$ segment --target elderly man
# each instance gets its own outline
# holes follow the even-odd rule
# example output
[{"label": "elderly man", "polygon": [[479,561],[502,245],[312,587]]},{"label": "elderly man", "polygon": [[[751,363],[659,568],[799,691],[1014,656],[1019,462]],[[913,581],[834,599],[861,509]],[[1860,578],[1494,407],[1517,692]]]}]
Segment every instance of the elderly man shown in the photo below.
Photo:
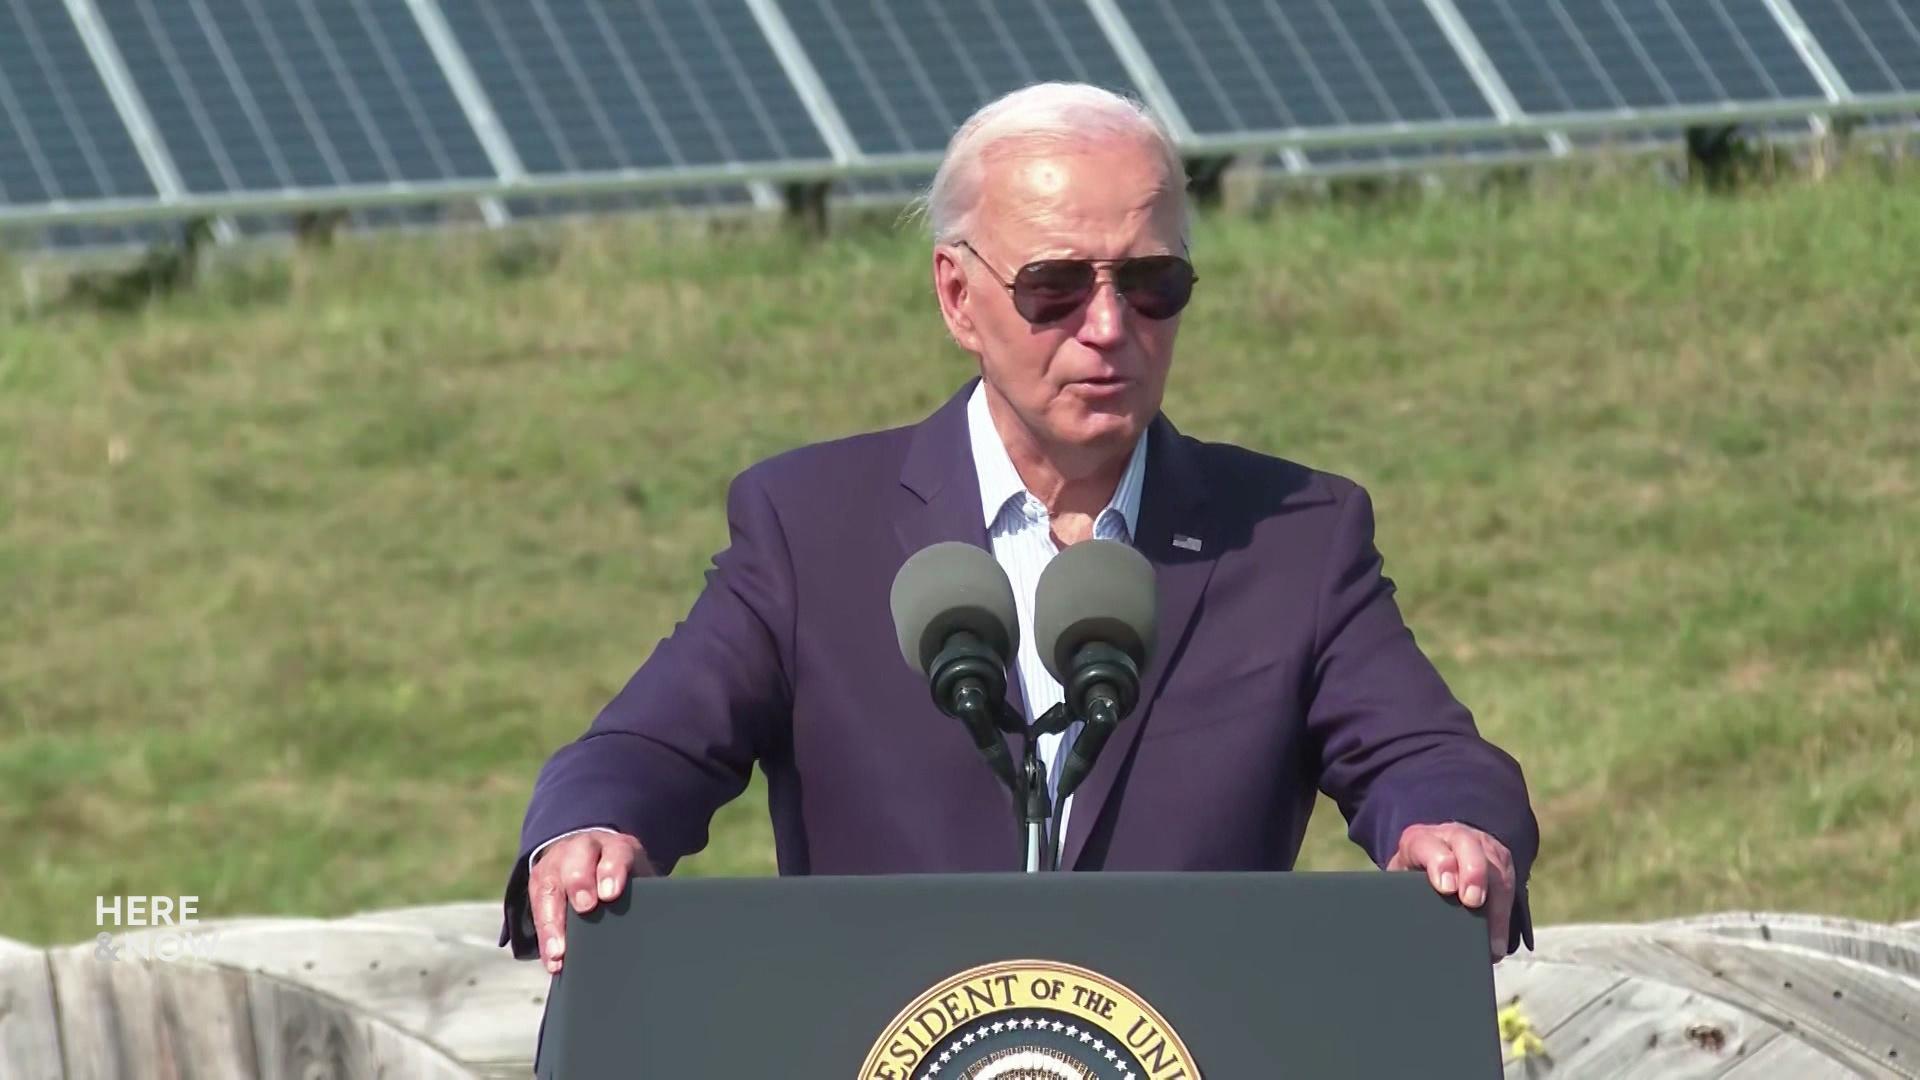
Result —
[{"label": "elderly man", "polygon": [[[1194,286],[1182,165],[1166,132],[1134,104],[1094,87],[1046,83],[985,105],[955,135],[929,194],[932,282],[951,338],[979,360],[980,375],[922,423],[793,450],[747,469],[729,488],[730,537],[693,609],[579,739],[553,755],[537,781],[507,893],[502,943],[561,969],[565,904],[583,912],[618,895],[631,872],[663,874],[704,845],[713,812],[744,789],[756,762],[765,772],[780,872],[843,874],[1018,870],[1022,856],[1004,787],[980,762],[966,730],[934,708],[923,677],[898,660],[887,598],[905,558],[935,541],[961,540],[989,550],[1010,574],[1022,624],[1014,692],[1030,720],[1063,697],[1033,649],[1032,596],[1040,570],[1060,548],[1094,537],[1130,542],[1155,565],[1160,605],[1157,654],[1142,673],[1141,701],[1064,807],[1063,870],[1286,870],[1294,863],[1318,787],[1340,804],[1353,838],[1385,869],[1422,869],[1435,888],[1487,913],[1495,960],[1530,937],[1523,887],[1538,835],[1519,766],[1480,735],[1404,626],[1374,546],[1371,503],[1355,483],[1280,459],[1183,435],[1159,412],[1180,318]],[[1061,736],[1048,736],[1042,756],[1059,756]]]}]

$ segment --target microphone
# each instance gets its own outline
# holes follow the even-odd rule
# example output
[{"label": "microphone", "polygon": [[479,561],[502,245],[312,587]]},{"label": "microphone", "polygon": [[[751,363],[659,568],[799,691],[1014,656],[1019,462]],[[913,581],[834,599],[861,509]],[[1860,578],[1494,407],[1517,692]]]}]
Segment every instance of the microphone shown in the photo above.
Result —
[{"label": "microphone", "polygon": [[1048,672],[1064,686],[1068,714],[1085,722],[1061,768],[1057,798],[1063,802],[1085,778],[1108,738],[1138,702],[1140,669],[1147,664],[1155,643],[1157,608],[1156,577],[1151,563],[1133,547],[1116,541],[1094,539],[1071,545],[1054,557],[1041,574],[1035,596],[1035,628],[1040,657]]},{"label": "microphone", "polygon": [[1017,651],[1019,626],[1012,588],[1002,568],[986,550],[961,542],[942,542],[923,549],[911,556],[897,573],[891,589],[890,604],[901,653],[909,666],[927,675],[934,702],[944,714],[960,719],[992,770],[1017,793],[1014,763],[1000,732],[1019,720],[1005,704],[1007,664]]}]

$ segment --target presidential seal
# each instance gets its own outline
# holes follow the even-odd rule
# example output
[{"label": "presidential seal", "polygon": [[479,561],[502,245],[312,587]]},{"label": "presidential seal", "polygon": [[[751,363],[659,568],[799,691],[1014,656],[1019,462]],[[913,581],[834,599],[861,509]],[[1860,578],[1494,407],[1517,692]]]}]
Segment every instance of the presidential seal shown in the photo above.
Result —
[{"label": "presidential seal", "polygon": [[1071,965],[1037,959],[992,963],[959,973],[933,987],[901,1011],[881,1036],[858,1073],[859,1080],[1198,1080],[1199,1075],[1185,1046],[1160,1014],[1130,989],[1095,972]]}]

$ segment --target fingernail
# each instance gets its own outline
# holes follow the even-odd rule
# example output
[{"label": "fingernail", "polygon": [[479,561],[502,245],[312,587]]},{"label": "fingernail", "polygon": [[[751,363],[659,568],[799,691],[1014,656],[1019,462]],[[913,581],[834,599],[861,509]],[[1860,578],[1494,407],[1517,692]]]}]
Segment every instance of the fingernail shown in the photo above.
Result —
[{"label": "fingernail", "polygon": [[593,896],[586,890],[582,889],[576,891],[574,899],[577,910],[584,911],[593,904]]},{"label": "fingernail", "polygon": [[548,951],[550,958],[557,958],[564,954],[565,945],[564,938],[556,936],[549,939],[548,944]]},{"label": "fingernail", "polygon": [[610,877],[605,877],[600,880],[599,885],[599,894],[601,899],[605,900],[609,900],[613,898],[615,885],[614,880]]},{"label": "fingernail", "polygon": [[1480,886],[1470,885],[1462,892],[1462,900],[1465,905],[1471,907],[1479,906],[1483,898],[1483,891]]},{"label": "fingernail", "polygon": [[1440,880],[1440,888],[1442,892],[1450,893],[1453,892],[1456,886],[1456,880],[1453,872],[1448,871],[1442,873]]}]

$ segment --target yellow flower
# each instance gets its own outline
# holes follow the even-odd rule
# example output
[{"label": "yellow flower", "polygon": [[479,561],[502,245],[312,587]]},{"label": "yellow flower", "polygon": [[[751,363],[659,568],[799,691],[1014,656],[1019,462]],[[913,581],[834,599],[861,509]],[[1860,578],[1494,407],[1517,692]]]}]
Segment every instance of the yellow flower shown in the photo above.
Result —
[{"label": "yellow flower", "polygon": [[1499,1036],[1502,1042],[1508,1045],[1514,1058],[1518,1060],[1532,1056],[1547,1057],[1546,1048],[1543,1040],[1534,1030],[1530,1021],[1522,1014],[1518,1000],[1499,1010],[1498,1017]]}]

